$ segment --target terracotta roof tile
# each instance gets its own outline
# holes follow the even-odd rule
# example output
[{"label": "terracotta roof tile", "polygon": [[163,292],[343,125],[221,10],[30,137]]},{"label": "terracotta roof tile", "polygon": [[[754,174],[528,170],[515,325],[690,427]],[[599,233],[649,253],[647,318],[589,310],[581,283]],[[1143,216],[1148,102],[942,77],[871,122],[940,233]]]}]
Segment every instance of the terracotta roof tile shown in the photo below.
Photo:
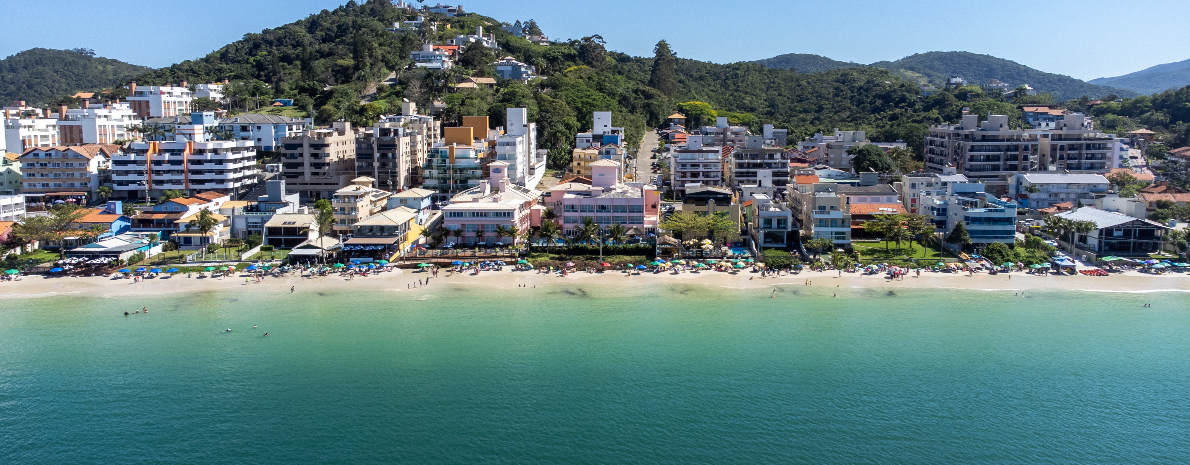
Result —
[{"label": "terracotta roof tile", "polygon": [[37,151],[72,151],[80,154],[89,159],[101,154],[109,157],[114,153],[121,151],[122,147],[118,145],[108,144],[88,144],[90,145],[72,146],[34,147],[30,147],[23,152],[22,155]]},{"label": "terracotta roof tile", "polygon": [[79,223],[110,223],[118,219],[124,215],[110,214],[104,214],[102,209],[92,209],[77,221]]},{"label": "terracotta roof tile", "polygon": [[10,221],[0,221],[0,236],[10,231],[12,227],[16,224],[16,222]]},{"label": "terracotta roof tile", "polygon": [[[850,210],[852,215],[866,215],[885,214],[896,213],[905,214],[907,211],[902,203],[880,203],[868,204],[858,203],[856,204],[850,204]],[[886,211],[892,208],[893,212]]]},{"label": "terracotta roof tile", "polygon": [[210,201],[214,201],[220,198],[228,197],[228,195],[212,191],[208,191],[194,195],[195,198],[202,199]]},{"label": "terracotta roof tile", "polygon": [[169,201],[175,203],[186,205],[192,205],[205,203],[209,202],[207,200],[195,198],[176,198]]},{"label": "terracotta roof tile", "polygon": [[1138,196],[1147,202],[1154,202],[1162,200],[1165,200],[1177,203],[1183,203],[1190,202],[1190,193],[1160,193],[1156,194],[1152,193],[1143,193]]}]

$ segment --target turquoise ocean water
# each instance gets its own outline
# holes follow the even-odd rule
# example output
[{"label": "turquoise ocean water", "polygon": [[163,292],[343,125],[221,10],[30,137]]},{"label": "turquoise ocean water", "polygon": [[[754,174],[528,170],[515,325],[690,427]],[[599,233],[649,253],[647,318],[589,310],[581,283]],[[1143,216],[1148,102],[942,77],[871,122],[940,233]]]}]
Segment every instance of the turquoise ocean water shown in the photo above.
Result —
[{"label": "turquoise ocean water", "polygon": [[[343,291],[270,295],[239,291],[117,299],[3,298],[0,313],[0,463],[472,463],[477,462],[578,463],[1190,463],[1190,306],[1184,293],[1031,292],[1024,298],[1009,292],[934,290],[843,290],[792,286],[773,291],[710,289],[679,285],[633,290],[580,286],[503,290],[441,287],[424,293]],[[147,304],[150,314],[122,316]]]}]

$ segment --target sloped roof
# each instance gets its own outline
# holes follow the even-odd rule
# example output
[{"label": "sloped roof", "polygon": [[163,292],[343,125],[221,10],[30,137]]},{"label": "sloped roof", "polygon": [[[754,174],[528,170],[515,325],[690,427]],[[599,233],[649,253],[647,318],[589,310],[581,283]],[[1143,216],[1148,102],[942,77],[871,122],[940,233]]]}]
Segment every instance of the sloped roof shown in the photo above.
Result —
[{"label": "sloped roof", "polygon": [[891,185],[881,184],[872,186],[861,186],[839,185],[836,192],[840,194],[852,196],[857,195],[886,195],[890,196],[899,194]]},{"label": "sloped roof", "polygon": [[1098,229],[1102,229],[1128,223],[1134,221],[1144,222],[1153,226],[1168,229],[1168,227],[1152,221],[1144,219],[1140,219],[1119,213],[1102,210],[1090,207],[1084,207],[1077,210],[1057,214],[1056,216],[1076,221],[1090,221],[1096,223]]},{"label": "sloped roof", "polygon": [[122,151],[122,146],[111,144],[87,144],[89,145],[73,146],[32,147],[26,149],[22,154],[23,155],[38,151],[44,152],[49,151],[72,151],[84,156],[85,158],[92,159],[99,155],[103,155],[109,157],[113,154]]},{"label": "sloped roof", "polygon": [[16,223],[12,221],[0,221],[0,235],[4,234],[11,230]]},{"label": "sloped roof", "polygon": [[419,188],[412,188],[393,195],[393,197],[400,198],[422,198],[427,197],[433,195],[435,191]]},{"label": "sloped roof", "polygon": [[252,113],[248,113],[221,119],[219,124],[286,124],[303,123],[303,120],[295,118],[276,115],[271,115]]},{"label": "sloped roof", "polygon": [[[189,215],[179,219],[174,222],[177,223],[187,223],[191,220],[196,218],[201,212],[196,212]],[[220,222],[227,220],[227,217],[214,212],[210,212],[211,217],[217,221]]]},{"label": "sloped roof", "polygon": [[1155,176],[1150,173],[1138,173],[1130,168],[1113,168],[1109,174],[1126,173],[1136,178],[1137,180],[1145,182],[1151,182],[1155,181]]},{"label": "sloped roof", "polygon": [[398,208],[381,212],[376,214],[356,223],[355,226],[397,226],[408,223],[416,217],[416,211],[405,207],[398,207]]},{"label": "sloped roof", "polygon": [[279,214],[273,215],[270,219],[264,226],[267,227],[275,227],[292,226],[290,227],[306,226],[313,225],[316,221],[316,217],[311,214],[302,214],[294,213],[292,214]]},{"label": "sloped roof", "polygon": [[805,184],[805,185],[814,184],[820,182],[820,177],[816,174],[805,174],[803,175],[794,175],[793,178],[795,183],[800,185]]},{"label": "sloped roof", "polygon": [[194,195],[195,198],[210,201],[214,201],[220,198],[229,197],[229,195],[216,192],[212,191],[208,191]]},{"label": "sloped roof", "polygon": [[1179,203],[1183,203],[1190,202],[1190,193],[1142,193],[1137,196],[1147,202],[1155,202],[1160,200],[1164,200]]},{"label": "sloped roof", "polygon": [[667,117],[667,119],[685,119],[686,117],[685,115],[679,112],[676,112]]},{"label": "sloped roof", "polygon": [[123,216],[119,214],[104,214],[102,209],[90,209],[87,214],[77,220],[78,223],[94,223],[109,224]]},{"label": "sloped roof", "polygon": [[188,206],[191,205],[201,204],[210,202],[208,200],[196,198],[176,198],[168,201],[169,202],[175,203]]},{"label": "sloped roof", "polygon": [[1059,173],[1025,173],[1020,175],[1031,184],[1069,183],[1090,184],[1106,184],[1109,182],[1104,176],[1097,174]]}]

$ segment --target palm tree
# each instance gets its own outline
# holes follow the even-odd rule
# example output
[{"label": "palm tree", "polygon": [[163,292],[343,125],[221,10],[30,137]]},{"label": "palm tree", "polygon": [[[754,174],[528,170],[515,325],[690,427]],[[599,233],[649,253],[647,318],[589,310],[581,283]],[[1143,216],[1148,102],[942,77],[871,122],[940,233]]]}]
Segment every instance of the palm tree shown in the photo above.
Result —
[{"label": "palm tree", "polygon": [[608,239],[617,244],[622,244],[626,237],[627,233],[627,229],[623,225],[619,224],[613,224],[608,230]]},{"label": "palm tree", "polygon": [[109,186],[100,186],[97,190],[97,195],[105,201],[109,199],[113,194],[113,189]]},{"label": "palm tree", "polygon": [[[1099,225],[1092,221],[1074,221],[1072,227],[1072,232],[1078,235],[1085,235],[1097,230]],[[1075,252],[1075,235],[1072,233],[1071,248],[1072,256]]]},{"label": "palm tree", "polygon": [[542,215],[542,220],[547,221],[553,222],[557,219],[557,215],[555,211],[551,208],[547,208]]},{"label": "palm tree", "polygon": [[556,240],[563,234],[557,224],[551,221],[544,221],[538,231],[539,237],[548,240],[551,247],[556,246]]},{"label": "palm tree", "polygon": [[465,234],[465,230],[461,227],[459,228],[454,230],[450,233],[456,238],[456,245],[460,244],[462,238]]},{"label": "palm tree", "polygon": [[514,246],[518,243],[518,239],[521,235],[521,232],[518,227],[514,225],[510,225],[505,228],[505,232],[506,236],[510,238],[511,245]]},{"label": "palm tree", "polygon": [[506,227],[502,225],[500,225],[495,228],[496,242],[503,242],[503,238],[510,235]]},{"label": "palm tree", "polygon": [[[187,229],[191,227],[195,228],[204,237],[213,230],[213,229],[219,222],[212,214],[209,210],[204,208],[198,212],[197,217],[188,222]],[[213,239],[210,243],[216,243]]]},{"label": "palm tree", "polygon": [[475,233],[476,241],[477,245],[479,242],[483,242],[483,239],[486,233],[485,232],[482,228],[479,228]]},{"label": "palm tree", "polygon": [[576,239],[586,242],[587,241],[593,241],[598,237],[600,228],[591,217],[584,217],[584,218],[577,234]]}]

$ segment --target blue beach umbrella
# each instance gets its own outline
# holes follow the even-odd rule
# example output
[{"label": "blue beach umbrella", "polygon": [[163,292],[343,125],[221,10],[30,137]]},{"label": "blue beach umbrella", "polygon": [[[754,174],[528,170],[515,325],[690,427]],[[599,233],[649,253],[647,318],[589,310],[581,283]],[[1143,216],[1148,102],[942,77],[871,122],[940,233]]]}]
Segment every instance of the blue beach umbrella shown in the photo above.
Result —
[{"label": "blue beach umbrella", "polygon": [[162,271],[162,270],[158,268],[154,268],[149,271],[152,273],[161,273]]},{"label": "blue beach umbrella", "polygon": [[258,269],[256,265],[250,265],[245,269],[250,271],[252,270],[256,270]]},{"label": "blue beach umbrella", "polygon": [[455,260],[457,261],[455,261],[452,262],[452,265],[461,265],[465,262]]},{"label": "blue beach umbrella", "polygon": [[129,269],[126,268],[118,270],[119,273],[129,273],[130,271]]},{"label": "blue beach umbrella", "polygon": [[167,273],[175,273],[179,271],[177,268],[171,268],[167,270]]},{"label": "blue beach umbrella", "polygon": [[636,269],[641,270],[646,270],[647,268],[647,267],[643,265],[640,265],[636,267]]},{"label": "blue beach umbrella", "polygon": [[349,265],[345,268],[352,269],[356,268],[356,265],[352,264],[354,265]]},{"label": "blue beach umbrella", "polygon": [[147,271],[146,268],[142,267],[136,269],[136,273],[137,271],[138,273]]},{"label": "blue beach umbrella", "polygon": [[64,271],[63,268],[54,268],[50,270],[52,273],[56,273]]}]

